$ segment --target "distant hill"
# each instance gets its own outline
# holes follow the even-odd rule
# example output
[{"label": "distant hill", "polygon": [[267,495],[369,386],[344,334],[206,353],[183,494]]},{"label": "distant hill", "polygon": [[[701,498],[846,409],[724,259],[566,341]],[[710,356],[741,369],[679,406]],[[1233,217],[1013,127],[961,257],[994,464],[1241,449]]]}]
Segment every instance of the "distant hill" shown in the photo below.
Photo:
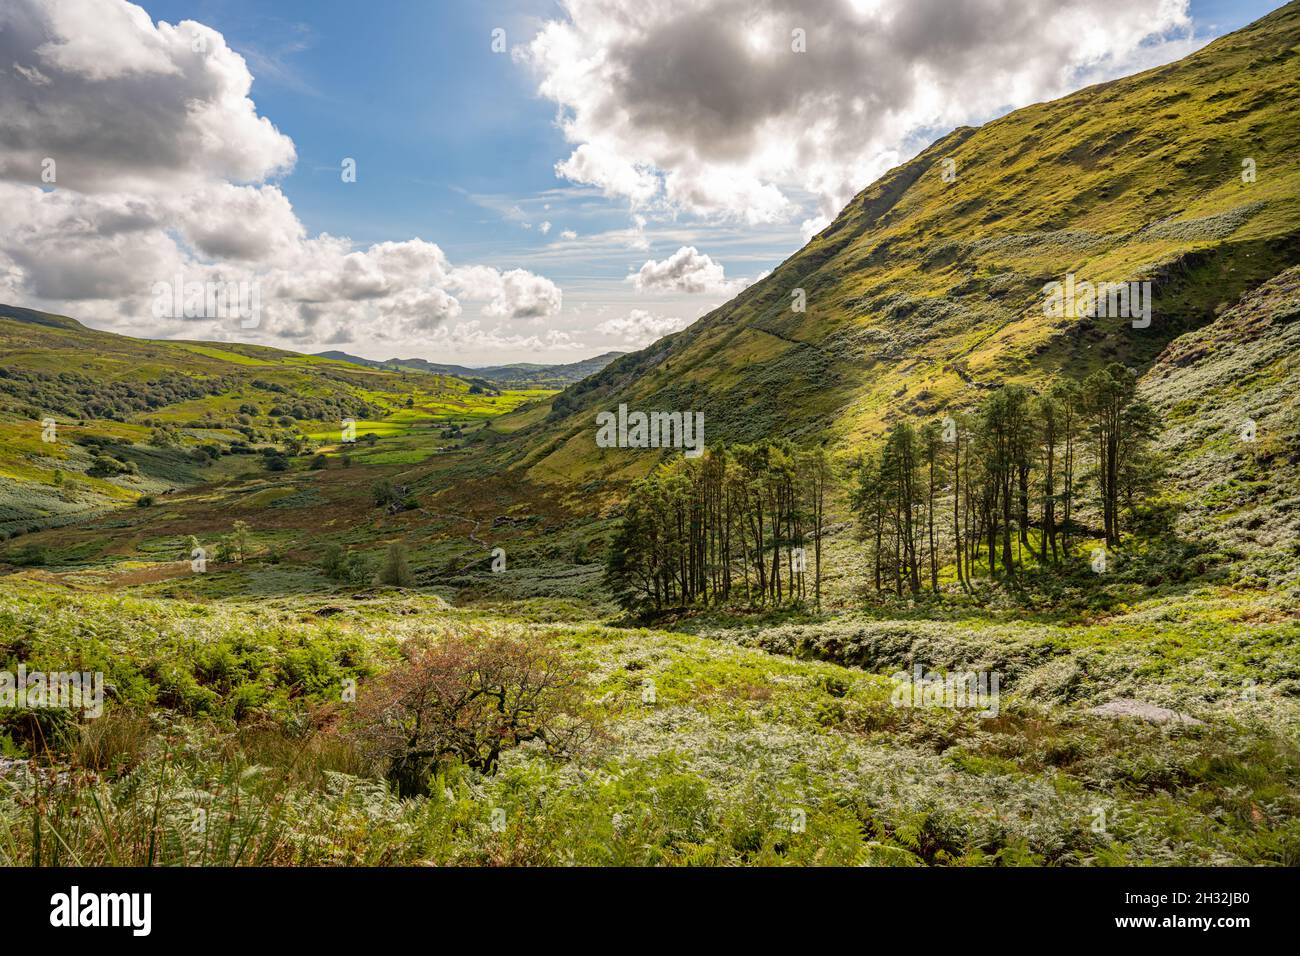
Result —
[{"label": "distant hill", "polygon": [[314,354],[319,357],[343,361],[374,368],[405,368],[438,374],[447,374],[469,379],[480,379],[500,387],[515,388],[563,388],[600,371],[626,353],[612,351],[574,363],[551,365],[532,363],[516,363],[507,365],[477,368],[451,364],[436,363],[417,358],[409,359],[394,358],[384,361],[365,359],[342,351],[332,350]]},{"label": "distant hill", "polygon": [[[119,505],[261,467],[253,452],[266,446],[294,447],[312,435],[311,442],[339,441],[343,419],[355,420],[358,435],[420,432],[420,454],[430,454],[469,427],[536,399],[535,385],[526,392],[503,383],[405,366],[392,370],[250,344],[140,339],[88,328],[73,318],[0,304],[0,539],[38,529],[74,523]],[[455,427],[446,440],[439,435],[443,425]]]},{"label": "distant hill", "polygon": [[5,318],[22,323],[87,332],[91,331],[76,320],[71,318],[19,307],[4,305],[0,305],[0,318]]}]

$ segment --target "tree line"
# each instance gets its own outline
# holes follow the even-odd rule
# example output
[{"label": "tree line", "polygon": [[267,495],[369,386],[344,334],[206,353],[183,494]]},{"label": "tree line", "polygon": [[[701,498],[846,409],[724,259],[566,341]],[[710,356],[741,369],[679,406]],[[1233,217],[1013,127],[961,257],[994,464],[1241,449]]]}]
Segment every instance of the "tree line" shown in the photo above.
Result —
[{"label": "tree line", "polygon": [[988,395],[975,410],[916,427],[904,422],[889,431],[881,448],[861,457],[851,499],[871,558],[872,582],[877,591],[939,591],[939,570],[953,564],[957,584],[969,591],[976,575],[1014,585],[1030,556],[1040,565],[1061,564],[1085,530],[1077,520],[1080,505],[1094,505],[1107,549],[1115,547],[1160,478],[1160,463],[1149,447],[1158,425],[1152,408],[1136,396],[1135,378],[1124,366],[1114,363],[1078,382],[1057,377],[1040,392],[1009,384]]},{"label": "tree line", "polygon": [[[975,408],[920,425],[903,422],[888,431],[879,447],[863,453],[852,466],[857,473],[846,489],[867,550],[869,583],[879,592],[940,591],[941,570],[953,567],[957,586],[971,591],[977,577],[1015,586],[1028,563],[1059,566],[1072,555],[1080,539],[1099,530],[1108,550],[1118,546],[1158,484],[1162,468],[1150,445],[1158,424],[1153,410],[1136,395],[1136,380],[1127,368],[1115,362],[1079,382],[1058,376],[1037,392],[1013,383],[992,392]],[[709,449],[699,458],[673,460],[631,486],[607,560],[606,582],[626,608],[658,609],[742,600],[754,606],[813,600],[820,607],[828,498],[835,496],[836,480],[825,448],[801,449],[780,441]],[[1098,530],[1080,523],[1080,509],[1096,515]]]}]

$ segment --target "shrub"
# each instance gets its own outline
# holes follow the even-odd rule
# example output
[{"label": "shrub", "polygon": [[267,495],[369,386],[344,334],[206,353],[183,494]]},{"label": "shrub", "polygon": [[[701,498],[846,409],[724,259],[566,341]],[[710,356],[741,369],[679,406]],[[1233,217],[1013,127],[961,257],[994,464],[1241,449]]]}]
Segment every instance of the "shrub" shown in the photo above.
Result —
[{"label": "shrub", "polygon": [[74,761],[78,766],[107,772],[115,776],[129,770],[137,764],[143,755],[152,736],[150,721],[146,716],[127,710],[119,710],[77,725],[71,750]]},{"label": "shrub", "polygon": [[180,437],[175,428],[168,426],[152,427],[148,441],[150,445],[161,448],[169,447],[180,443]]},{"label": "shrub", "polygon": [[92,477],[104,478],[116,476],[131,471],[127,463],[113,457],[101,454],[94,457],[91,465],[87,470],[86,474]]},{"label": "shrub", "polygon": [[231,532],[220,539],[217,549],[217,560],[221,562],[233,562],[243,563],[249,548],[249,526],[243,520],[236,520],[233,524]]},{"label": "shrub", "polygon": [[30,544],[23,548],[11,552],[8,557],[8,562],[16,566],[40,566],[47,563],[47,551],[42,545]]},{"label": "shrub", "polygon": [[403,647],[403,661],[363,687],[348,731],[364,754],[377,763],[402,795],[426,793],[430,776],[436,769],[458,762],[486,774],[495,773],[502,752],[527,741],[538,741],[551,754],[573,754],[593,738],[595,728],[587,716],[581,692],[582,674],[545,643],[528,642],[504,636],[454,637],[435,645],[417,637]]},{"label": "shrub", "polygon": [[342,547],[336,544],[332,544],[327,547],[321,563],[322,570],[330,579],[355,586],[361,586],[369,583],[372,573],[369,561],[361,554],[349,550],[345,551]]},{"label": "shrub", "polygon": [[384,507],[400,500],[399,492],[388,479],[381,479],[373,484],[371,489],[372,499],[376,507]]}]

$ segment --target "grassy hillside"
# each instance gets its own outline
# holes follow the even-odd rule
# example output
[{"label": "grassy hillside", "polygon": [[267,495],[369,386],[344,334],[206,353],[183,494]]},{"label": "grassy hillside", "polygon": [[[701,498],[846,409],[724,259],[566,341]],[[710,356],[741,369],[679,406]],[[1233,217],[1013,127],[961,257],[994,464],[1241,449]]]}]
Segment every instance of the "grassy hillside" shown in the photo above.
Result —
[{"label": "grassy hillside", "polygon": [[[141,341],[89,330],[69,318],[0,306],[0,640],[0,667],[103,672],[104,715],[0,707],[0,864],[1300,865],[1300,121],[1300,5],[1294,4],[1180,62],[953,133],[863,191],[826,230],[767,278],[697,323],[556,392],[420,369],[226,343]],[[887,427],[956,412],[1058,373],[1076,380],[1111,363],[1127,404],[1123,541],[1097,530],[1099,418],[1076,422],[1078,481],[1069,542],[1047,560],[1044,455],[1039,419],[999,434],[1027,450],[1004,466],[1001,497],[987,498],[995,443],[966,444],[964,487],[953,450],[880,469],[898,549],[926,541],[902,516],[941,514],[929,537],[930,587],[879,587],[881,543],[853,496]],[[773,445],[752,471],[707,455],[634,498],[628,484],[670,456],[596,449],[593,414],[623,402],[645,410],[703,410],[708,443],[787,440],[832,448],[821,530],[779,528],[774,509],[804,519],[820,499],[806,491],[816,461]],[[618,602],[605,567],[638,507],[662,579],[703,553],[706,576],[743,567],[744,587],[655,605]],[[1071,273],[1089,281],[1150,280],[1156,303],[1147,329],[1122,318],[1045,317],[1041,287]],[[945,550],[962,486],[977,525],[1023,501],[1014,560],[997,575],[976,531],[963,578]],[[825,573],[817,596],[751,597],[750,556],[791,567],[791,543],[813,546]],[[913,667],[938,675],[975,672],[1001,681],[992,709],[897,697]],[[341,418],[356,418],[357,442],[342,441]],[[715,560],[724,531],[742,539]]]},{"label": "grassy hillside", "polygon": [[[88,329],[72,319],[0,305],[0,535],[7,536],[70,523],[107,512],[116,506],[261,469],[254,454],[265,447],[291,447],[299,454],[341,443],[343,419],[353,419],[360,443],[354,457],[375,462],[422,461],[494,416],[552,394],[545,389],[490,389],[451,375],[376,369],[254,345],[141,340]],[[368,434],[386,439],[382,447],[365,440]]]},{"label": "grassy hillside", "polygon": [[1161,443],[1171,460],[1170,474],[1180,492],[1183,527],[1214,536],[1250,567],[1249,579],[1259,586],[1283,587],[1300,559],[1300,269],[1291,268],[1248,295],[1206,327],[1178,339],[1165,350],[1142,381],[1142,390],[1167,424]]}]

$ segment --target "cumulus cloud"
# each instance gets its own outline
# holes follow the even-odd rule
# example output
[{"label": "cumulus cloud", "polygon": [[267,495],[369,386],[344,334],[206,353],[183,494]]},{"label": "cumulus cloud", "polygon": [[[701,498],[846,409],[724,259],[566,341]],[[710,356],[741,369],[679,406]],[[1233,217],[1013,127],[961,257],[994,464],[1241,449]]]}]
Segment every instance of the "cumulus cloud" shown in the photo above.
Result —
[{"label": "cumulus cloud", "polygon": [[[0,203],[6,227],[0,231],[0,293],[7,301],[37,304],[136,334],[228,337],[242,328],[225,317],[156,316],[157,284],[246,282],[257,287],[261,299],[257,337],[307,343],[426,337],[476,302],[488,318],[541,320],[559,313],[563,295],[554,282],[525,271],[452,265],[438,245],[416,238],[356,248],[346,237],[308,234],[276,180],[296,162],[293,142],[257,111],[249,95],[253,79],[243,58],[213,29],[192,21],[155,24],[144,10],[123,0],[6,0],[0,8]],[[565,341],[533,337],[540,347],[567,348]]]},{"label": "cumulus cloud", "polygon": [[650,205],[759,223],[809,215],[802,196],[816,197],[816,215],[833,216],[857,191],[943,130],[1183,55],[1193,47],[1185,0],[718,0],[561,0],[565,18],[546,22],[520,57],[537,72],[540,93],[557,104],[561,129],[574,148],[555,168],[560,176],[629,200],[634,209]]},{"label": "cumulus cloud", "polygon": [[684,246],[662,261],[648,260],[634,273],[627,278],[638,292],[660,291],[693,294],[735,294],[747,284],[744,280],[726,280],[723,265],[692,246]]},{"label": "cumulus cloud", "polygon": [[296,157],[293,142],[257,111],[249,96],[252,78],[242,57],[229,48],[221,34],[194,21],[153,25],[144,9],[118,0],[8,0],[0,9],[0,64],[14,64],[0,71],[0,179],[40,184],[44,158],[55,159],[58,186],[87,191],[121,190],[151,194],[200,187],[214,182],[257,183],[292,167]]},{"label": "cumulus cloud", "polygon": [[618,338],[622,344],[634,348],[639,348],[649,344],[666,335],[681,330],[690,324],[690,320],[672,316],[661,316],[642,309],[632,309],[627,315],[605,321],[596,327],[596,331]]},{"label": "cumulus cloud", "polygon": [[562,303],[562,291],[549,280],[521,269],[504,272],[485,266],[472,266],[454,270],[450,277],[452,285],[471,298],[488,301],[482,312],[488,317],[515,319],[541,319],[558,313]]},{"label": "cumulus cloud", "polygon": [[637,203],[647,202],[659,191],[659,183],[656,177],[646,165],[624,160],[614,152],[589,143],[583,143],[576,148],[568,159],[556,164],[555,169],[557,174],[574,182],[598,186],[607,193],[627,197]]}]

